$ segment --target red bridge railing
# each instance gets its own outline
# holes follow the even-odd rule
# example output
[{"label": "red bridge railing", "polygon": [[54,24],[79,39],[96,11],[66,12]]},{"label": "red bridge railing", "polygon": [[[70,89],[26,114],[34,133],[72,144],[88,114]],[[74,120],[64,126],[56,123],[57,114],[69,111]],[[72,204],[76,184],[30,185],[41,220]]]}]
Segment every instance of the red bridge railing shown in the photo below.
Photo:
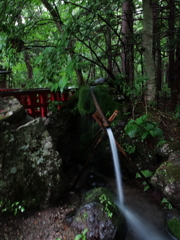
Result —
[{"label": "red bridge railing", "polygon": [[[14,89],[10,89],[2,88],[4,89],[0,89],[0,97],[14,96],[14,97],[18,99],[21,104],[23,105],[27,112],[27,114],[33,117],[37,117],[41,116],[43,117],[47,117],[48,111],[48,107],[49,103],[55,101],[59,101],[63,103],[68,101],[70,97],[70,95],[74,93],[76,91],[71,91],[69,88],[67,91],[66,89],[64,93],[58,92],[51,92],[50,89],[38,89],[26,90]],[[57,108],[60,109],[61,105],[58,105]]]}]

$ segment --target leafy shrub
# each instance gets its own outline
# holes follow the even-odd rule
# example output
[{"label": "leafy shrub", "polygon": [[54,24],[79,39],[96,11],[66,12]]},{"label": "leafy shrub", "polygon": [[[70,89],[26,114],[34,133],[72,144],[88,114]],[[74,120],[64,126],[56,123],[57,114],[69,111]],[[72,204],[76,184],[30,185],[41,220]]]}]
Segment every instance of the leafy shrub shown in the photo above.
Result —
[{"label": "leafy shrub", "polygon": [[131,138],[135,137],[142,141],[142,142],[147,138],[152,136],[153,137],[162,137],[163,135],[163,133],[161,129],[159,128],[157,123],[156,122],[152,122],[148,120],[148,115],[143,115],[135,120],[133,119],[129,120],[125,128],[125,133]]}]

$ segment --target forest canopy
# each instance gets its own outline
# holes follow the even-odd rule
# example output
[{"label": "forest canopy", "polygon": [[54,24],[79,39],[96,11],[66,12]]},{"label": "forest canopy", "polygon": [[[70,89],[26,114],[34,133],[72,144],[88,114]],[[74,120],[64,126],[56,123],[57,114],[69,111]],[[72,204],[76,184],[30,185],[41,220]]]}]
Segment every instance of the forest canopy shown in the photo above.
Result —
[{"label": "forest canopy", "polygon": [[176,0],[128,0],[130,1],[116,0],[95,1],[89,0],[66,0],[62,1],[58,0],[5,0],[0,2],[0,14],[1,18],[0,25],[0,65],[4,68],[11,70],[11,87],[20,87],[25,83],[27,88],[38,87],[49,87],[53,90],[63,89],[69,87],[78,87],[85,84],[89,85],[96,79],[101,77],[106,78],[108,84],[119,92],[132,97],[141,96],[149,101],[153,101],[162,90],[169,91],[171,97],[177,100],[180,92],[180,17],[180,1]]}]

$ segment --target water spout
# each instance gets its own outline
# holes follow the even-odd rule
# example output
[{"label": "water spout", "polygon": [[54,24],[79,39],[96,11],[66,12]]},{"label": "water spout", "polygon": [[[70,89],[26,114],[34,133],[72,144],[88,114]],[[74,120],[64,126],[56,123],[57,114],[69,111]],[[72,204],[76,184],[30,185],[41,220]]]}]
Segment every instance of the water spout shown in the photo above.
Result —
[{"label": "water spout", "polygon": [[113,133],[112,132],[111,128],[107,127],[109,128],[106,128],[110,143],[112,154],[114,162],[114,166],[116,178],[117,188],[119,200],[121,207],[122,208],[124,208],[124,197],[122,185],[122,178],[120,172],[121,174],[121,170],[120,167],[118,154],[116,146],[116,144]]}]

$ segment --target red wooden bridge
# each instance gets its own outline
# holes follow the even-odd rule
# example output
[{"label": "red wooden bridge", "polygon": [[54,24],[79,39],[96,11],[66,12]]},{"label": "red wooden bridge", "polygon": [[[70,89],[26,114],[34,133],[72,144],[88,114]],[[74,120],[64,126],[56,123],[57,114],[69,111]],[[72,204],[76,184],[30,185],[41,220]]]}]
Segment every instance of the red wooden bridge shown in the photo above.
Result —
[{"label": "red wooden bridge", "polygon": [[27,114],[35,118],[40,116],[43,117],[47,117],[48,111],[48,106],[50,102],[56,101],[61,102],[61,105],[57,105],[58,111],[63,103],[68,101],[71,95],[75,92],[70,89],[66,90],[62,93],[60,91],[56,92],[51,92],[50,89],[39,89],[25,90],[15,89],[1,88],[0,91],[0,97],[14,96],[14,97],[18,99],[21,104],[23,105],[27,112]]}]

